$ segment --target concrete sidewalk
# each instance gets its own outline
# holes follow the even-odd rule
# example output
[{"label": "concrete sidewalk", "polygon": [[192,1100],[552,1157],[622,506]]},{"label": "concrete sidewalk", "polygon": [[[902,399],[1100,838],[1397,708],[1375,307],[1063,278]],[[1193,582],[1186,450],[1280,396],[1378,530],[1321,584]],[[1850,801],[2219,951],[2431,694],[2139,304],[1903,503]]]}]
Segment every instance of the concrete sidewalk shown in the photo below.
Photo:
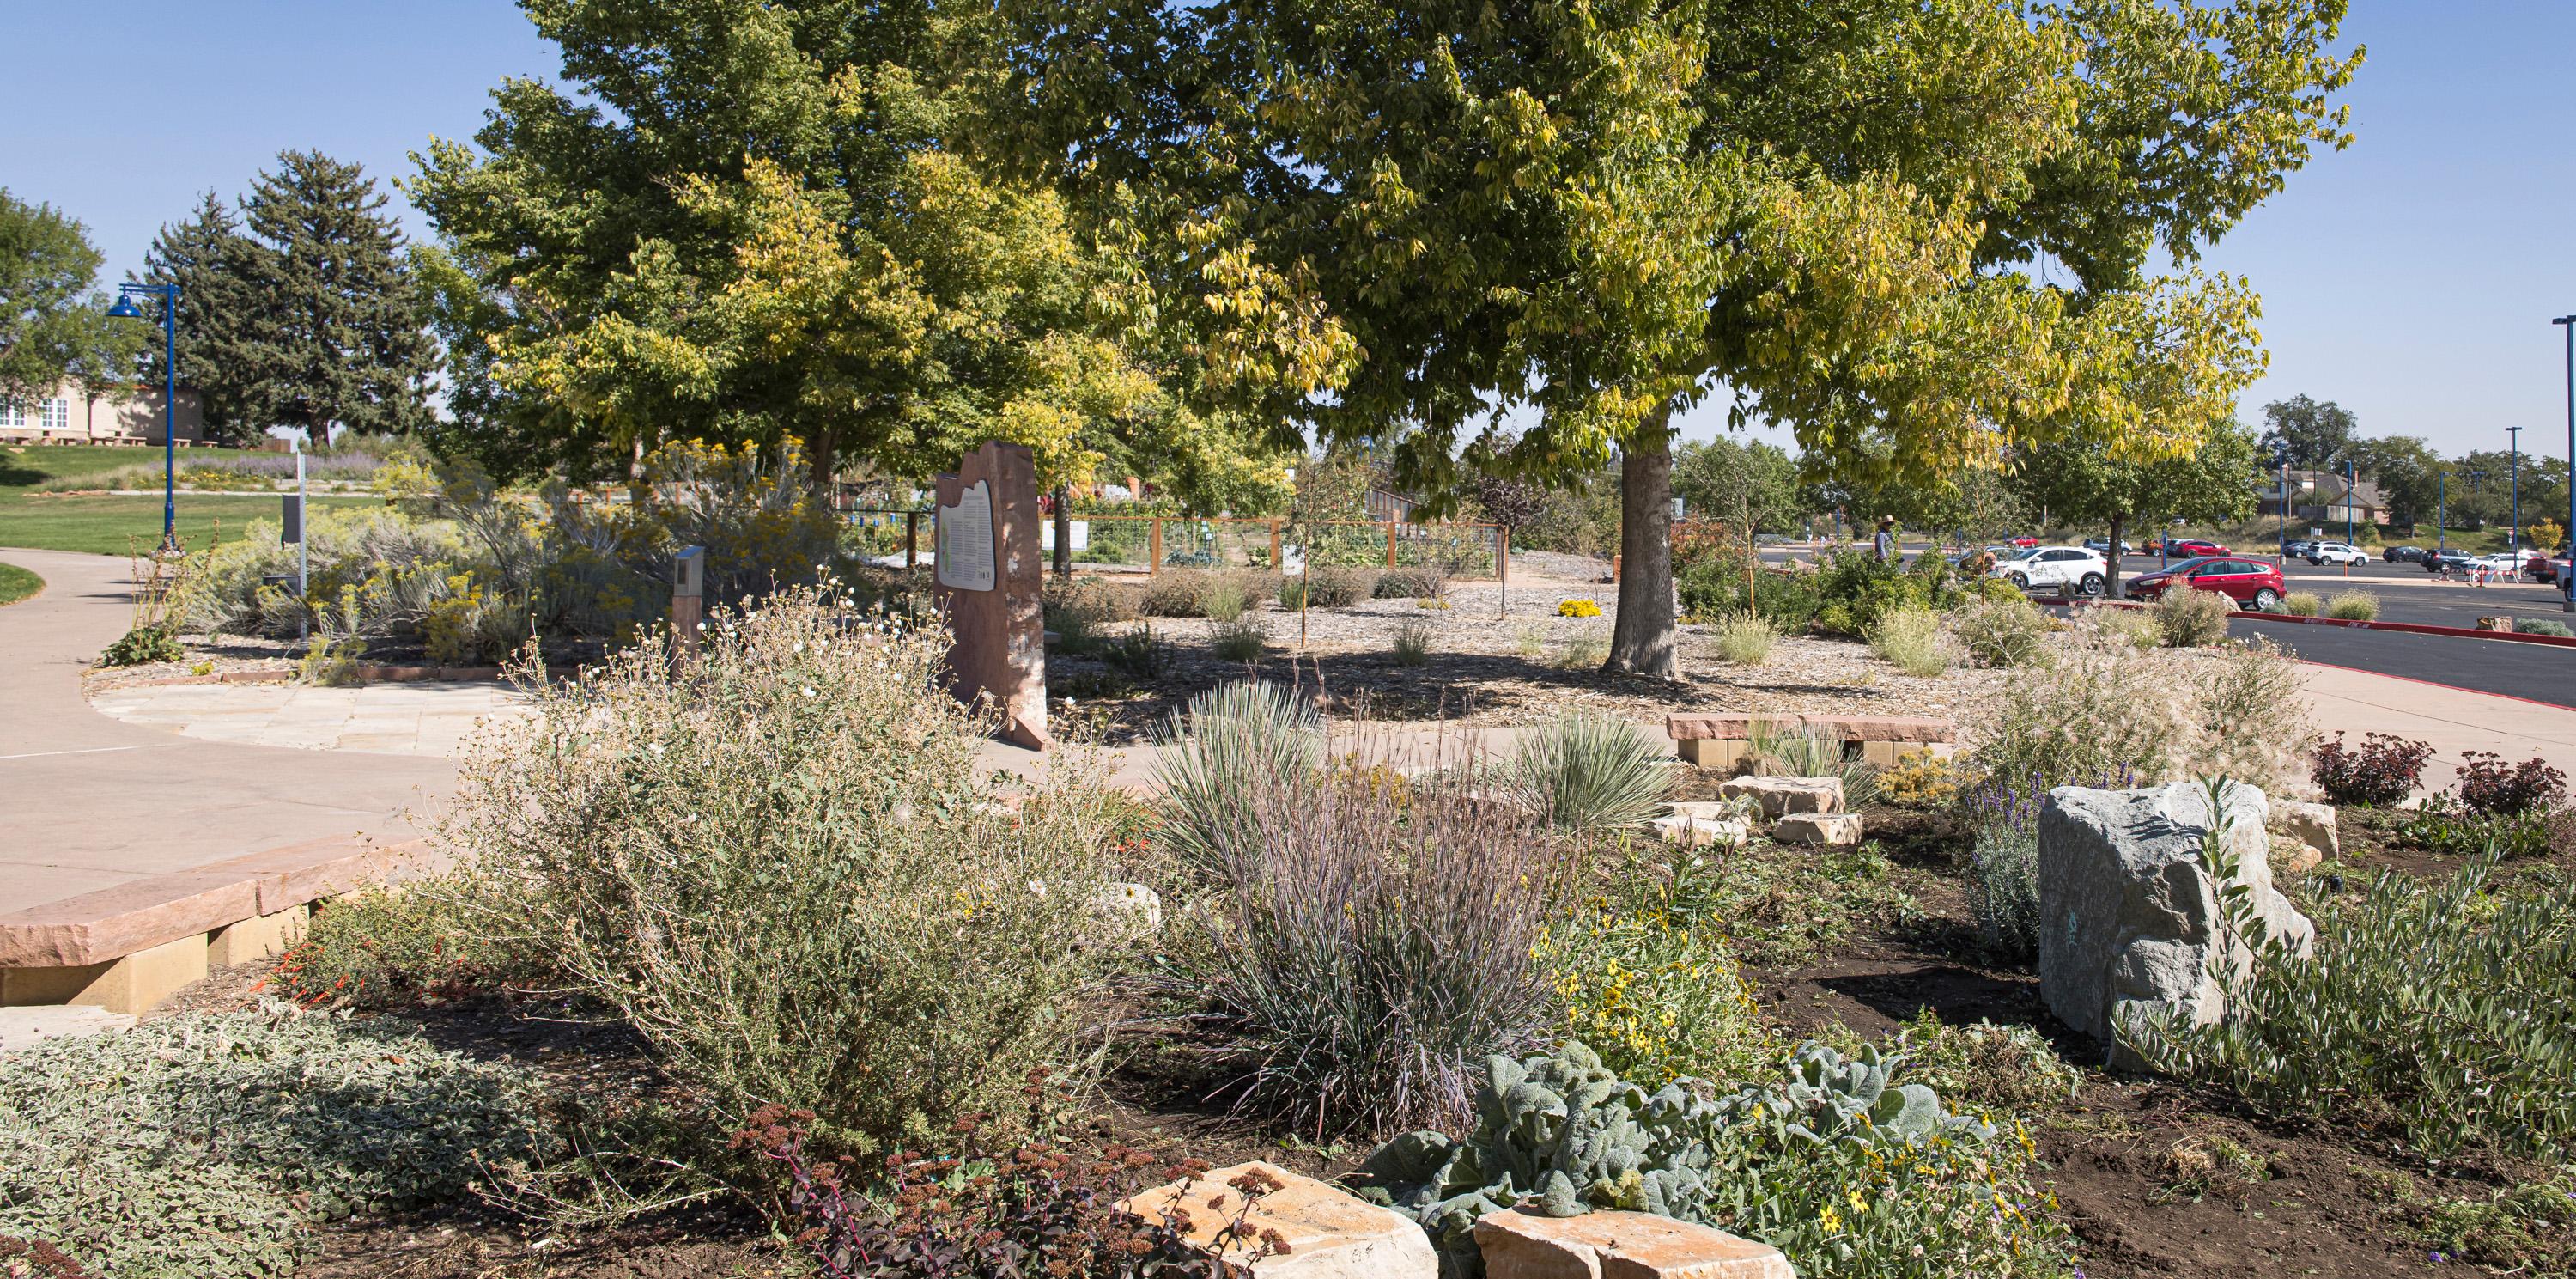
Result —
[{"label": "concrete sidewalk", "polygon": [[2437,753],[2427,765],[2421,782],[2427,792],[2453,786],[2464,752],[2473,750],[2501,755],[2512,764],[2536,757],[2576,775],[2576,710],[2345,668],[2300,662],[2302,682],[2313,703],[2317,726],[2329,737],[2342,729],[2347,748],[2358,749],[2367,733],[2380,732],[2432,745]]},{"label": "concrete sidewalk", "polygon": [[0,609],[0,915],[141,879],[317,838],[363,834],[388,843],[419,837],[405,813],[444,792],[454,779],[453,765],[443,759],[194,741],[154,727],[123,723],[98,712],[82,698],[81,673],[131,622],[129,566],[123,559],[52,551],[0,549],[0,559],[37,572],[47,583],[39,597]]}]

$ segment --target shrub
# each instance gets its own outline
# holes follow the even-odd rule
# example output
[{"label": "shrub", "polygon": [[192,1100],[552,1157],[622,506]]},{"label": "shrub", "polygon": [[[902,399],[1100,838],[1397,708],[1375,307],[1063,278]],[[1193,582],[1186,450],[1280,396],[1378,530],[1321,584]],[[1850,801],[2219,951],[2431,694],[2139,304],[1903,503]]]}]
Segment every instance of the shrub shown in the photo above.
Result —
[{"label": "shrub", "polygon": [[2048,790],[2034,781],[2023,786],[2000,780],[1977,789],[1967,805],[1977,830],[1965,885],[1980,939],[1988,948],[2017,964],[2026,964],[2037,958],[2039,909],[2036,869],[2036,835],[2038,820]]},{"label": "shrub", "polygon": [[1258,617],[1240,614],[1235,620],[1220,623],[1211,630],[1211,646],[1218,659],[1234,662],[1248,662],[1258,659],[1263,653],[1267,636],[1266,629]]},{"label": "shrub", "polygon": [[1056,651],[1077,655],[1097,653],[1106,641],[1105,626],[1119,611],[1115,594],[1095,580],[1067,582],[1051,579],[1043,592],[1043,629],[1057,633]]},{"label": "shrub", "polygon": [[1305,573],[1295,577],[1283,578],[1279,597],[1282,607],[1293,610],[1301,607],[1322,608],[1346,607],[1372,595],[1376,585],[1376,574],[1369,570],[1316,565],[1309,565]]},{"label": "shrub", "polygon": [[319,1249],[308,1222],[447,1202],[542,1147],[530,1077],[515,1069],[479,1063],[429,1044],[415,1028],[390,1020],[353,1021],[268,1000],[259,1012],[172,1016],[110,1035],[46,1040],[0,1059],[0,1234],[51,1240],[88,1268],[102,1273],[248,1277],[282,1274]]},{"label": "shrub", "polygon": [[1871,651],[1909,675],[1928,678],[1940,675],[1952,664],[1954,653],[1942,632],[1939,615],[1927,606],[1908,604],[1882,613],[1870,638]]},{"label": "shrub", "polygon": [[1542,625],[1531,623],[1515,628],[1513,635],[1514,652],[1525,658],[1534,658],[1545,654],[1547,643],[1547,631]]},{"label": "shrub", "polygon": [[1562,617],[1577,618],[1589,618],[1602,616],[1602,611],[1597,602],[1589,599],[1572,599],[1561,601],[1557,609],[1557,614]]},{"label": "shrub", "polygon": [[2292,592],[2283,597],[2282,606],[2284,613],[2292,616],[2317,617],[2323,606],[2321,598],[2313,592]]},{"label": "shrub", "polygon": [[2049,618],[2024,600],[1974,602],[1960,609],[1951,619],[1951,630],[1970,658],[1983,667],[2018,667],[2043,661],[2048,653],[2046,635],[2053,629]]},{"label": "shrub", "polygon": [[2569,1063],[2576,1060],[2576,1023],[2557,1013],[2576,997],[2576,882],[2561,880],[2513,890],[2491,883],[2492,861],[2482,857],[2441,882],[2383,874],[2354,906],[2328,900],[2317,909],[2313,959],[2295,959],[2277,939],[2267,939],[2241,895],[2229,895],[2221,923],[2256,956],[2247,975],[2228,984],[2226,1018],[2199,1028],[2177,1019],[2137,1021],[2123,1033],[2162,1072],[2222,1082],[2263,1110],[2365,1125],[2390,1118],[2426,1153],[2442,1157],[2468,1143],[2487,1143],[2523,1154],[2562,1152],[2576,1136],[2576,1089],[2570,1089]]},{"label": "shrub", "polygon": [[1582,629],[1567,637],[1554,662],[1559,669],[1582,671],[1597,669],[1607,660],[1609,649],[1609,636],[1597,630]]},{"label": "shrub", "polygon": [[1436,569],[1424,567],[1400,567],[1383,570],[1372,585],[1372,597],[1380,599],[1438,598],[1445,588],[1445,581]]},{"label": "shrub", "polygon": [[1659,745],[1628,723],[1598,712],[1575,711],[1562,714],[1549,724],[1524,728],[1517,736],[1514,754],[1501,772],[1505,788],[1530,811],[1555,829],[1586,836],[1647,821],[1663,805],[1673,789],[1673,772]]},{"label": "shrub", "polygon": [[1113,670],[1131,679],[1148,680],[1158,678],[1169,668],[1170,648],[1156,635],[1150,623],[1140,623],[1121,635],[1106,642],[1099,650],[1099,659]]},{"label": "shrub", "polygon": [[1151,577],[1138,597],[1138,611],[1147,617],[1198,617],[1207,615],[1205,596],[1212,583],[1213,575],[1190,569],[1165,569]]},{"label": "shrub", "polygon": [[2517,765],[2508,765],[2500,755],[2476,751],[2463,751],[2459,780],[2459,799],[2464,806],[2473,812],[2516,815],[2555,804],[2566,796],[2565,773],[2537,757]]},{"label": "shrub", "polygon": [[2040,790],[2124,774],[2145,785],[2180,779],[2196,768],[2221,768],[2274,794],[2301,778],[2310,731],[2294,665],[2275,645],[2258,641],[2219,650],[2218,660],[2195,664],[2179,677],[2171,663],[2133,654],[2079,652],[2062,657],[2043,679],[2013,680],[1981,710],[1975,765],[1990,780],[2014,779]]},{"label": "shrub", "polygon": [[1727,1082],[1746,1080],[1777,1052],[1761,1021],[1752,989],[1722,939],[1653,917],[1595,909],[1548,927],[1539,954],[1561,1012],[1562,1037],[1596,1047],[1606,1069],[1654,1088],[1685,1077]]},{"label": "shrub", "polygon": [[2563,623],[2553,619],[2541,618],[2518,618],[2513,625],[2515,633],[2541,635],[2576,639],[2576,633]]},{"label": "shrub", "polygon": [[1469,1117],[1471,1064],[1489,1053],[1521,1050],[1534,1042],[1549,1018],[1548,992],[1533,959],[1552,851],[1545,829],[1519,806],[1488,803],[1476,793],[1478,771],[1460,766],[1473,757],[1463,741],[1444,736],[1432,749],[1434,770],[1409,781],[1380,769],[1314,769],[1292,758],[1240,778],[1238,793],[1251,830],[1216,849],[1225,894],[1202,917],[1205,946],[1184,962],[1183,990],[1209,999],[1249,1059],[1243,1098],[1309,1131],[1463,1125]]},{"label": "shrub", "polygon": [[1739,613],[1726,615],[1710,626],[1711,647],[1725,660],[1743,666],[1761,666],[1767,661],[1778,635],[1771,625],[1751,615]]},{"label": "shrub", "polygon": [[2166,590],[2153,610],[2167,647],[2203,647],[2216,643],[2227,635],[2231,601],[2214,592],[2184,587]]},{"label": "shrub", "polygon": [[156,628],[137,628],[128,632],[106,649],[100,660],[102,665],[111,667],[139,665],[180,661],[185,655],[184,648],[175,634],[168,630]]},{"label": "shrub", "polygon": [[1209,578],[1199,593],[1199,611],[1211,620],[1220,623],[1231,623],[1241,618],[1253,601],[1240,581],[1229,575],[1219,575]]},{"label": "shrub", "polygon": [[2434,748],[2425,742],[2408,742],[2392,734],[2369,733],[2358,753],[2347,751],[2343,745],[2344,731],[2338,730],[2333,741],[2318,744],[2311,779],[2336,804],[2370,807],[2390,806],[2404,800],[2417,786],[2425,763],[2434,753]]},{"label": "shrub", "polygon": [[2417,846],[2442,856],[2477,857],[2491,852],[2501,859],[2536,858],[2570,850],[2554,837],[2551,816],[2544,811],[2505,812],[2480,812],[2462,807],[2446,792],[2428,797],[2418,810],[2402,814],[2392,834],[2396,841]]},{"label": "shrub", "polygon": [[2154,614],[2145,610],[2094,605],[2078,608],[2070,628],[2070,636],[2075,646],[2093,652],[2132,653],[2160,647],[2162,632]]},{"label": "shrub", "polygon": [[543,955],[520,955],[479,934],[459,902],[479,891],[479,881],[470,876],[449,874],[407,885],[399,892],[373,890],[334,899],[314,914],[303,938],[284,952],[265,982],[299,1004],[380,1006],[408,1002],[425,995],[450,997],[501,982],[544,975]]},{"label": "shrub", "polygon": [[2379,610],[2378,598],[2369,592],[2357,590],[2347,590],[2332,596],[2326,603],[2326,616],[2336,619],[2362,621],[2374,620]]},{"label": "shrub", "polygon": [[712,625],[698,660],[674,674],[650,647],[628,650],[589,668],[583,680],[534,686],[531,722],[469,756],[440,835],[486,890],[463,904],[477,929],[524,953],[545,952],[576,989],[614,1009],[650,1043],[662,1067],[735,1117],[775,1100],[816,1109],[821,1132],[856,1147],[943,1140],[957,1115],[992,1110],[1029,1066],[1063,1057],[1079,1028],[1067,1004],[1091,982],[1100,953],[1090,905],[1101,883],[1106,801],[1070,781],[1042,783],[1013,813],[994,806],[975,756],[991,722],[962,708],[938,683],[948,641],[938,631],[880,634],[829,598],[796,592]]},{"label": "shrub", "polygon": [[1893,766],[1880,771],[1878,779],[1882,801],[1896,807],[1920,809],[1945,808],[1958,798],[1968,771],[1956,758],[1935,756],[1927,751],[1918,751],[1901,759]]}]

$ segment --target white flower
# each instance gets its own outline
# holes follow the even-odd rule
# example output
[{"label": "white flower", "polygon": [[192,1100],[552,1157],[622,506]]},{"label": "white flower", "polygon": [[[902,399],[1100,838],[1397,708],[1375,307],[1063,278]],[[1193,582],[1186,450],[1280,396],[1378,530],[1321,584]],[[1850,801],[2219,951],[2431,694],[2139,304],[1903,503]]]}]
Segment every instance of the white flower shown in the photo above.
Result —
[{"label": "white flower", "polygon": [[1045,897],[1045,887],[1040,881],[1033,879],[1029,881],[1028,887],[1033,894],[1040,897]]},{"label": "white flower", "polygon": [[801,691],[802,696],[810,699],[817,695],[812,687],[803,687]]}]

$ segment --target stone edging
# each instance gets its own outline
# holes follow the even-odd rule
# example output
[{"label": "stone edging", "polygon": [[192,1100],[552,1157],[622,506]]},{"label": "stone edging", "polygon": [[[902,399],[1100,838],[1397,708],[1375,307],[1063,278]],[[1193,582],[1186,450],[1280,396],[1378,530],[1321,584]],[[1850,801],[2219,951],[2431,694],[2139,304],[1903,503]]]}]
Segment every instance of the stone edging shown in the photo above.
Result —
[{"label": "stone edging", "polygon": [[379,847],[345,837],[328,837],[233,858],[175,873],[152,876],[0,916],[0,969],[69,968],[104,963],[196,934],[202,934],[405,876],[433,860],[426,839]]},{"label": "stone edging", "polygon": [[[356,677],[360,683],[428,681],[467,682],[501,679],[503,671],[498,667],[449,668],[443,667],[363,667],[356,667]],[[158,687],[187,685],[284,683],[294,680],[296,672],[288,670],[252,670],[200,676],[194,675],[156,678],[122,683],[118,687]]]}]

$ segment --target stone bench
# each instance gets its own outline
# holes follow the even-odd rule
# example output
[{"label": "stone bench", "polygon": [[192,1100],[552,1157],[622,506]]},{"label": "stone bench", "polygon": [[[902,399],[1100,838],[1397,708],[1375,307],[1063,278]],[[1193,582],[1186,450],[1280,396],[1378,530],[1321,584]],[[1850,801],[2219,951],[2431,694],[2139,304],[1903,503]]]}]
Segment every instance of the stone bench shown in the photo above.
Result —
[{"label": "stone bench", "polygon": [[1680,759],[1702,767],[1733,768],[1746,757],[1756,722],[1777,733],[1795,732],[1804,727],[1825,727],[1847,744],[1858,744],[1863,762],[1889,767],[1912,755],[1924,753],[1947,757],[1959,748],[1956,723],[1947,719],[1823,714],[1767,714],[1749,713],[1678,714],[1667,716],[1667,735],[1675,741]]},{"label": "stone bench", "polygon": [[330,837],[272,849],[172,873],[152,876],[0,916],[0,1006],[76,1004],[132,1015],[142,1012],[215,968],[281,953],[299,937],[316,904],[336,896],[396,880],[435,864],[425,840],[379,847],[348,837]]}]

